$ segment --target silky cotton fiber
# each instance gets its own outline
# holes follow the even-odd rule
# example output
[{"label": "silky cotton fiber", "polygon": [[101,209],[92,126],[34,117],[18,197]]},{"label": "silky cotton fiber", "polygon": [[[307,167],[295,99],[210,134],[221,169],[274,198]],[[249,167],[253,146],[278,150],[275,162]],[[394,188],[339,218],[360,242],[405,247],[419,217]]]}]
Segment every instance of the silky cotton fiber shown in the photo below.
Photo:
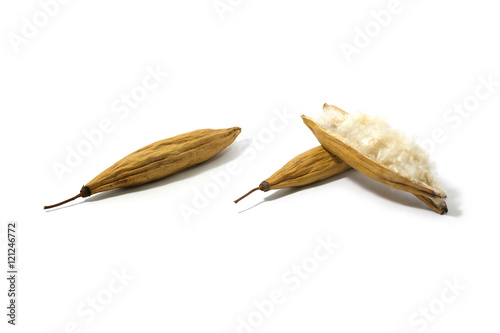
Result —
[{"label": "silky cotton fiber", "polygon": [[397,173],[413,181],[433,188],[444,194],[444,190],[439,186],[433,164],[430,162],[429,153],[419,146],[414,139],[407,136],[401,132],[392,128],[382,117],[369,115],[359,112],[351,114],[346,113],[334,107],[325,107],[325,112],[314,120],[322,129],[338,138],[367,157]]}]

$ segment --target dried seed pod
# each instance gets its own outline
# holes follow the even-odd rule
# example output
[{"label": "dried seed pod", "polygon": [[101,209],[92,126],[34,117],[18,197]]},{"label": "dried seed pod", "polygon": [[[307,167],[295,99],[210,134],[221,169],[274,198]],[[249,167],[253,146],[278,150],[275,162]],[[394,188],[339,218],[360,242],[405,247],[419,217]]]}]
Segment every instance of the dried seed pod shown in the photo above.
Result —
[{"label": "dried seed pod", "polygon": [[447,213],[447,209],[445,201],[446,195],[438,184],[431,167],[427,153],[412,141],[390,127],[379,118],[359,113],[351,115],[336,107],[325,104],[323,116],[314,120],[306,116],[302,116],[304,122],[313,133],[324,148],[340,158],[352,167],[371,178],[393,188],[406,191],[415,195],[435,211],[441,214]]},{"label": "dried seed pod", "polygon": [[[328,151],[321,146],[319,146],[302,153],[291,160],[283,167],[266,180],[261,183],[258,187],[253,189],[243,196],[234,202],[237,203],[244,198],[256,190],[260,190],[266,192],[270,190],[294,187],[303,186],[332,177],[350,168],[350,166],[339,158]],[[432,199],[418,195],[415,196],[436,212],[442,214],[443,204],[446,208],[446,204],[443,199]]]},{"label": "dried seed pod", "polygon": [[270,190],[287,188],[307,185],[336,175],[350,168],[346,163],[336,156],[325,150],[322,146],[318,146],[307,151],[297,156],[291,160],[271,176],[260,184],[259,187],[255,188],[234,202],[237,203],[244,198],[256,190],[260,190],[266,192]]},{"label": "dried seed pod", "polygon": [[126,156],[102,172],[83,187],[76,196],[57,204],[43,207],[47,209],[55,207],[80,197],[87,197],[93,194],[117,188],[135,186],[158,180],[205,161],[209,159],[230,145],[234,141],[241,131],[239,127],[224,129],[201,129],[152,143]]}]

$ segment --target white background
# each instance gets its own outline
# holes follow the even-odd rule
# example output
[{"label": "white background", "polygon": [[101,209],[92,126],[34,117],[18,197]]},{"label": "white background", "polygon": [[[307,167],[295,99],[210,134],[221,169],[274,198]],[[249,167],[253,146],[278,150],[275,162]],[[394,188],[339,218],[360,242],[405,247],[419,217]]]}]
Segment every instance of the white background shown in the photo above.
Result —
[{"label": "white background", "polygon": [[[499,12],[493,1],[401,1],[396,14],[380,29],[371,13],[390,8],[389,1],[222,1],[231,8],[220,16],[211,1],[71,1],[61,5],[45,25],[15,48],[11,36],[22,36],[24,25],[42,10],[38,1],[26,0],[0,4],[1,50],[0,72],[1,148],[1,268],[6,262],[5,232],[8,221],[19,221],[19,269],[18,326],[6,325],[7,281],[0,283],[1,331],[38,332],[359,332],[462,332],[499,330],[500,292],[498,202],[497,154],[500,86],[496,87],[464,116],[446,110],[475,99],[476,88],[486,94],[481,78],[500,82]],[[383,115],[394,126],[422,140],[441,132],[432,153],[443,186],[448,192],[449,215],[438,216],[412,196],[385,187],[353,171],[302,189],[255,193],[236,205],[232,201],[264,180],[294,156],[319,144],[300,119],[300,115],[318,113],[325,101],[347,110]],[[49,212],[41,208],[77,194],[80,187],[118,159],[151,142],[200,128],[225,128],[239,125],[243,130],[234,145],[209,162],[148,186],[100,194]],[[53,163],[65,163],[68,147],[74,149],[85,140],[84,131],[96,130],[103,119],[110,119],[114,127],[75,166],[58,178]],[[170,73],[139,105],[128,113],[116,113],[113,104],[141,84],[148,73],[146,67]],[[341,245],[296,286],[286,279],[293,265],[312,264],[318,238],[335,240]],[[352,44],[366,26],[372,29],[370,40],[347,60],[340,45]],[[282,300],[264,319],[253,303],[269,300],[274,289],[284,293]],[[188,219],[180,210],[191,207],[207,187],[215,191]],[[108,286],[120,287],[113,275],[124,270],[131,278],[119,292],[111,293]],[[214,187],[213,176],[226,172],[230,161],[237,167],[228,180]],[[456,295],[449,291],[446,280],[466,287]],[[94,311],[87,302],[95,297],[106,304]],[[432,320],[417,314],[431,307]],[[255,327],[240,325],[251,316]],[[288,114],[281,123],[274,118],[276,114]]]}]

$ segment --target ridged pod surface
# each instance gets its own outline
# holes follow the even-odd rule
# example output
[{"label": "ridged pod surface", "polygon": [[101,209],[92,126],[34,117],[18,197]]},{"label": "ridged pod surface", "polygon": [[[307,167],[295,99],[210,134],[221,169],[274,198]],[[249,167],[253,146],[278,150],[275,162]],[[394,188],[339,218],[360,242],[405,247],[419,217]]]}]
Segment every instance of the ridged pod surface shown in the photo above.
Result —
[{"label": "ridged pod surface", "polygon": [[83,187],[78,195],[57,205],[45,206],[45,209],[54,207],[80,197],[87,197],[93,194],[117,188],[136,186],[158,180],[205,161],[209,159],[232,144],[241,131],[238,126],[226,129],[201,129],[152,143],[124,157],[102,172]]},{"label": "ridged pod surface", "polygon": [[350,166],[336,156],[325,150],[322,146],[318,146],[298,155],[292,159],[257,187],[242,197],[235,201],[236,203],[254,191],[259,190],[265,191],[302,186],[310,184],[336,175],[350,168]]},{"label": "ridged pod surface", "polygon": [[350,166],[338,157],[325,150],[322,146],[318,146],[298,155],[287,163],[280,169],[264,181],[269,184],[270,189],[280,189],[307,185],[336,175],[350,168]]}]

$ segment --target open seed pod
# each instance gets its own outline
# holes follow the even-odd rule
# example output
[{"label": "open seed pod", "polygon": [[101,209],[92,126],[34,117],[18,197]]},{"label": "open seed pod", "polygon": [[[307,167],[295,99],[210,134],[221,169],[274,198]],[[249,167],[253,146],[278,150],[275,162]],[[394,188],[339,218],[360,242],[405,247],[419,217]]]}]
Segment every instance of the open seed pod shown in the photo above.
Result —
[{"label": "open seed pod", "polygon": [[412,139],[393,129],[380,117],[358,113],[350,114],[334,106],[325,104],[322,115],[314,119],[302,115],[304,122],[314,134],[323,147],[363,174],[390,187],[408,192],[413,194],[439,214],[445,214],[448,210],[445,202],[446,194],[437,181],[433,166],[429,159],[429,154]]}]

